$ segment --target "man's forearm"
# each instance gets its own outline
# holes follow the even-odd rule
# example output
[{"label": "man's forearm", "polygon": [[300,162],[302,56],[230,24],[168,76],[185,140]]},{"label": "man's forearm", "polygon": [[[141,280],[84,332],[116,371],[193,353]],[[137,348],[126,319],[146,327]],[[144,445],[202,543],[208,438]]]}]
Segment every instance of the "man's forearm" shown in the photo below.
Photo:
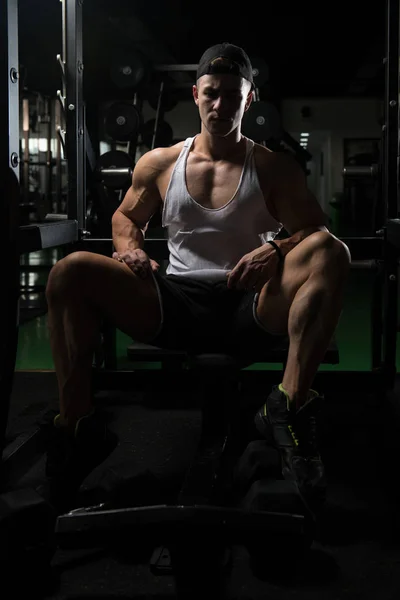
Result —
[{"label": "man's forearm", "polygon": [[300,230],[288,238],[280,240],[276,240],[282,253],[284,256],[287,254],[302,241],[308,237],[308,236],[317,231],[329,231],[325,226],[314,226]]},{"label": "man's forearm", "polygon": [[120,253],[144,247],[144,236],[142,230],[130,219],[124,215],[121,211],[117,210],[114,214],[112,220],[112,234],[113,242],[116,252]]}]

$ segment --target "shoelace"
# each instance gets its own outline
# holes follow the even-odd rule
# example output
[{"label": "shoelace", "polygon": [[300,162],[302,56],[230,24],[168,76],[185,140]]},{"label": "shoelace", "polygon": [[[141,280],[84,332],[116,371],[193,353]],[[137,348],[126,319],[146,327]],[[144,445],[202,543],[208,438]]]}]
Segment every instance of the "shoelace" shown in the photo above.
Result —
[{"label": "shoelace", "polygon": [[292,437],[293,440],[297,448],[298,446],[299,448],[299,443],[300,443],[298,438],[292,426],[290,425],[288,425],[288,428]]}]

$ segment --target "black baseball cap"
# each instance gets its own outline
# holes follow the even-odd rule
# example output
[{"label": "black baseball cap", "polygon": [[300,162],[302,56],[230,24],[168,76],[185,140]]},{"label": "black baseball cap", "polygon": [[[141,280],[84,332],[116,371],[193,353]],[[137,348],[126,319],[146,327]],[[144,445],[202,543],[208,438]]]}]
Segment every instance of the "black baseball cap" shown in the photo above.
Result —
[{"label": "black baseball cap", "polygon": [[199,62],[196,75],[196,81],[202,76],[208,74],[224,73],[237,75],[242,77],[249,81],[254,88],[253,75],[253,71],[250,59],[245,51],[241,47],[225,42],[213,46],[207,49],[203,54]]}]

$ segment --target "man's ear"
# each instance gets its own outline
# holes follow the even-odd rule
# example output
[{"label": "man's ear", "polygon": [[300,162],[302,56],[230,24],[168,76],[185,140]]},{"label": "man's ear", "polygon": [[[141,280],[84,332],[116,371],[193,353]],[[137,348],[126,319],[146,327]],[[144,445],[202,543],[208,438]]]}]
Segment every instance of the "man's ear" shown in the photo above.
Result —
[{"label": "man's ear", "polygon": [[255,100],[255,94],[254,90],[251,90],[248,95],[246,101],[245,107],[245,111],[247,111],[249,108],[253,100]]},{"label": "man's ear", "polygon": [[194,100],[197,106],[198,106],[198,89],[197,85],[193,85],[192,90]]}]

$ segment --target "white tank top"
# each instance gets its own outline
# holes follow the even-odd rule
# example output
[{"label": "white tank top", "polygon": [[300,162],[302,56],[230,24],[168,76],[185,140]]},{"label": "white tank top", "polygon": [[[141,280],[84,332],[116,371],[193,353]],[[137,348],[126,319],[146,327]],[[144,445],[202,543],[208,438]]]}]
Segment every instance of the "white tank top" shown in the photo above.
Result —
[{"label": "white tank top", "polygon": [[186,183],[186,170],[187,158],[196,137],[187,138],[174,167],[167,190],[162,213],[162,226],[167,228],[168,234],[169,263],[166,273],[202,280],[215,281],[226,280],[226,273],[231,270],[244,255],[270,240],[274,239],[281,229],[283,224],[276,221],[268,211],[258,180],[253,156],[254,142],[246,137],[246,155],[238,186],[232,198],[222,208],[212,209],[203,207],[190,196]]}]

